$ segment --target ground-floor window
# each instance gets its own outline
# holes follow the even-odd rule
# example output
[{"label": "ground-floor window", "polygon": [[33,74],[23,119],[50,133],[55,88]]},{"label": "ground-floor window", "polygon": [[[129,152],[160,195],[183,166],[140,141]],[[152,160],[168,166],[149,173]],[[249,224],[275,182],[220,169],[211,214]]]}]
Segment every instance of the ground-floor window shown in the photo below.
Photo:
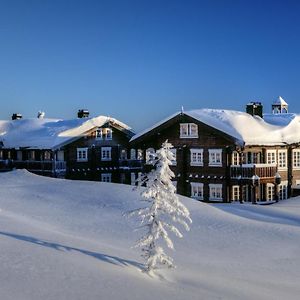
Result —
[{"label": "ground-floor window", "polygon": [[240,199],[240,187],[238,185],[234,185],[233,187],[232,185],[232,199],[230,200],[235,201],[239,201]]},{"label": "ground-floor window", "polygon": [[101,176],[101,181],[104,182],[111,182],[111,177],[112,179],[111,173],[102,173]]},{"label": "ground-floor window", "polygon": [[136,174],[133,172],[131,172],[131,185],[135,185],[136,183]]},{"label": "ground-floor window", "polygon": [[288,185],[287,181],[283,181],[279,186],[279,200],[283,200],[288,198]]},{"label": "ground-floor window", "polygon": [[270,183],[267,183],[266,188],[266,200],[269,201],[274,200],[275,192],[275,188],[274,184]]},{"label": "ground-floor window", "polygon": [[222,184],[209,184],[209,200],[212,201],[221,201],[223,200],[222,191]]},{"label": "ground-floor window", "polygon": [[203,200],[203,183],[191,182],[191,197],[199,200]]}]

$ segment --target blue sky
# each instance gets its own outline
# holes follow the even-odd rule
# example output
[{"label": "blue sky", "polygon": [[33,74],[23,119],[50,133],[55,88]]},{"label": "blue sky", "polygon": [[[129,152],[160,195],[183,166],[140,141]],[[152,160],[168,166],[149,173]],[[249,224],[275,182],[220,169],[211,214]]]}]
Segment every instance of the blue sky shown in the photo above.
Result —
[{"label": "blue sky", "polygon": [[133,1],[92,1],[40,0],[32,1],[0,0],[0,119],[8,119],[13,112],[20,112],[26,117],[35,117],[38,110],[43,109],[48,117],[73,118],[79,108],[88,108],[93,116],[102,114],[113,116],[130,125],[138,131],[179,110],[183,104],[185,110],[197,108],[218,108],[244,110],[245,104],[252,100],[263,101],[265,112],[269,112],[272,102],[279,94],[289,103],[291,112],[300,112],[300,17],[300,1],[234,1],[226,0],[188,1],[139,0]]}]

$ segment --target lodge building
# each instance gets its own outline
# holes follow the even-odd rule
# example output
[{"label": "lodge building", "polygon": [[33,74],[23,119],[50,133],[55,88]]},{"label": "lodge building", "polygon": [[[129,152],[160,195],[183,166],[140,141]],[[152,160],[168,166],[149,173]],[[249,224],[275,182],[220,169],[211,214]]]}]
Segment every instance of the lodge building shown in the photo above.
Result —
[{"label": "lodge building", "polygon": [[127,125],[111,117],[101,116],[90,118],[88,110],[79,110],[76,119],[70,120],[45,119],[43,114],[38,114],[38,119],[22,119],[21,114],[13,114],[11,121],[0,121],[0,149],[0,170],[8,170],[15,168],[24,168],[36,174],[60,178],[101,181],[106,182],[125,183],[130,184],[135,181],[137,175],[141,170],[142,162],[135,150],[129,151],[129,140],[135,134]]},{"label": "lodge building", "polygon": [[295,194],[300,186],[300,116],[288,113],[286,102],[281,97],[272,104],[273,114],[263,115],[261,102],[252,102],[247,105],[247,113],[232,111],[208,109],[178,112],[148,129],[136,135],[131,139],[132,147],[141,148],[145,153],[145,171],[147,169],[148,156],[162,145],[163,141],[168,140],[174,147],[173,151],[176,158],[171,167],[175,174],[174,182],[178,193],[203,201],[214,202],[249,201],[255,203],[259,201],[264,202],[285,199]]}]

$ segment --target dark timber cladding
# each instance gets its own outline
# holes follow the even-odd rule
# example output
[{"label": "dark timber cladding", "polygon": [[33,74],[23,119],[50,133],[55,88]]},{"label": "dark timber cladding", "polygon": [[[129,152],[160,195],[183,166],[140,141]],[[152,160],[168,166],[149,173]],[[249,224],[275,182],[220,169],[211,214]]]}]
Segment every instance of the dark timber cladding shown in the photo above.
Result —
[{"label": "dark timber cladding", "polygon": [[[164,123],[132,141],[132,145],[137,148],[142,148],[145,153],[148,148],[159,149],[162,143],[167,139],[173,145],[176,150],[176,166],[171,167],[175,174],[175,180],[177,183],[177,192],[182,195],[191,196],[191,183],[199,183],[203,184],[203,201],[209,201],[209,185],[217,184],[222,186],[222,201],[228,198],[226,186],[228,185],[228,171],[227,166],[228,156],[236,147],[236,140],[232,137],[189,116],[182,113],[174,117]],[[180,137],[180,124],[188,124],[193,123],[198,126],[198,137]],[[193,149],[201,149],[203,157],[202,165],[194,165],[190,162]],[[221,154],[221,159],[222,163],[215,166],[212,166],[209,160],[209,151],[218,150]]]}]

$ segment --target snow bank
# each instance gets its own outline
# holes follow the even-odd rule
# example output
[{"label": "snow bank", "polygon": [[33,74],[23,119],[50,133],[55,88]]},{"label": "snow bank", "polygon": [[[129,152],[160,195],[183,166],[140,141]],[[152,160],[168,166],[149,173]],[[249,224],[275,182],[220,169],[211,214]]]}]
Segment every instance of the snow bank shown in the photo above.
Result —
[{"label": "snow bank", "polygon": [[145,205],[139,199],[139,194],[132,191],[130,186],[96,182],[70,181],[42,177],[20,170],[8,173],[0,173],[0,298],[5,300],[66,299],[147,299],[263,299],[299,299],[300,239],[300,198],[290,199],[271,206],[256,206],[244,204],[223,204],[209,205],[187,198],[180,198],[190,210],[193,221],[190,232],[185,234],[183,239],[174,239],[175,249],[173,256],[178,269],[172,270],[161,270],[158,277],[152,278],[141,272],[142,265],[139,250],[130,248],[141,234],[133,230],[138,225],[136,221],[122,216],[124,212]]}]

